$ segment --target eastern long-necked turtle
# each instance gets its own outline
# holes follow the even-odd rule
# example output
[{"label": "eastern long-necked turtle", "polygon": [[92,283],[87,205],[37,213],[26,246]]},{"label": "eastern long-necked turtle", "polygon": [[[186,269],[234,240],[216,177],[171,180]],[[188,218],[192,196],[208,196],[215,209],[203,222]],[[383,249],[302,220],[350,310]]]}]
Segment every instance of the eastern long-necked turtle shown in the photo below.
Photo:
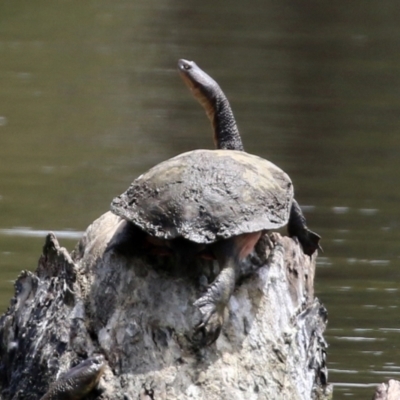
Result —
[{"label": "eastern long-necked turtle", "polygon": [[[212,343],[218,336],[222,325],[224,310],[233,292],[239,268],[239,262],[251,252],[264,230],[276,229],[287,224],[301,227],[302,231],[307,232],[307,237],[313,234],[306,227],[300,209],[293,206],[293,185],[287,174],[270,162],[254,155],[244,152],[240,136],[229,104],[218,85],[204,72],[205,81],[197,85],[201,93],[202,103],[213,123],[217,150],[197,150],[185,153],[158,164],[133,182],[126,192],[114,199],[110,207],[114,213],[136,225],[153,238],[162,239],[169,247],[174,248],[174,241],[186,241],[191,249],[200,253],[206,246],[209,253],[213,254],[220,266],[220,272],[205,294],[195,302],[201,313],[201,320],[196,330],[204,333],[205,343]],[[312,250],[307,253],[312,254],[318,246],[319,236],[315,235],[318,240]],[[308,240],[302,242],[304,248],[310,248]],[[210,88],[206,85],[211,82]],[[183,64],[181,59],[179,66]]]},{"label": "eastern long-necked turtle", "polygon": [[[178,69],[183,80],[194,96],[204,108],[209,119],[213,127],[214,137],[214,141],[216,148],[230,150],[244,150],[240,134],[231,107],[227,98],[218,83],[192,61],[181,59],[178,63]],[[293,197],[288,226],[288,232],[291,237],[296,236],[301,244],[306,255],[312,255],[319,247],[320,236],[314,232],[310,231],[306,225],[306,220],[297,201]]]},{"label": "eastern long-necked turtle", "polygon": [[[177,156],[161,163],[152,168],[133,182],[125,193],[115,198],[111,205],[111,210],[116,214],[131,222],[153,237],[167,241],[166,245],[174,249],[174,240],[182,239],[199,245],[189,247],[199,253],[203,251],[205,246],[209,246],[208,252],[214,255],[220,265],[220,273],[204,295],[195,302],[203,316],[197,330],[203,330],[205,343],[210,343],[217,338],[222,325],[224,309],[234,289],[240,260],[247,256],[252,250],[260,237],[262,231],[279,228],[287,223],[293,198],[293,186],[287,174],[270,162],[242,151],[210,150],[195,150]],[[207,326],[210,319],[215,313],[211,326]],[[183,240],[179,240],[180,248]]]}]

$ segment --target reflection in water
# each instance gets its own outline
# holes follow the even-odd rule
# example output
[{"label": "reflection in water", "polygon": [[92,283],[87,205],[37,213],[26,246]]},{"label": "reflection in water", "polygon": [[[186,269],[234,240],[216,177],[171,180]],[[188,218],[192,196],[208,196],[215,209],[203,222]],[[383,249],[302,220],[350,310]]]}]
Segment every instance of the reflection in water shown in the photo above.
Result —
[{"label": "reflection in water", "polygon": [[[394,0],[383,3],[360,1],[314,2],[231,1],[229,5],[206,1],[194,5],[179,0],[161,3],[155,0],[139,4],[128,1],[67,2],[57,0],[41,2],[41,8],[33,2],[3,2],[0,6],[0,230],[0,308],[5,309],[13,291],[12,282],[22,269],[34,268],[48,228],[56,231],[64,246],[72,249],[81,233],[92,221],[108,209],[111,199],[123,191],[132,180],[157,162],[187,150],[212,147],[211,127],[199,105],[191,98],[176,72],[176,63],[179,58],[193,59],[219,82],[228,96],[236,116],[246,149],[272,161],[289,173],[295,183],[296,197],[304,207],[310,228],[322,234],[324,252],[318,259],[316,292],[329,310],[329,325],[326,337],[330,345],[328,356],[331,381],[336,382],[335,397],[341,395],[371,398],[374,384],[396,375],[399,360],[398,281],[400,222],[398,208],[400,159],[398,155],[400,143],[399,95],[400,71],[398,4]],[[31,230],[11,228],[28,225]]]}]

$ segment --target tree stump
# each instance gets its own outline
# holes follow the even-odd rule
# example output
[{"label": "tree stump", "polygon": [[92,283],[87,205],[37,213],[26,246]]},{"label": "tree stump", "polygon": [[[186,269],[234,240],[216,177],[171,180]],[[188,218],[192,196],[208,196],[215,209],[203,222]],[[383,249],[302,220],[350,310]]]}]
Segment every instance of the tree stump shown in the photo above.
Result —
[{"label": "tree stump", "polygon": [[99,354],[105,355],[106,367],[100,381],[101,390],[87,395],[86,399],[201,399],[214,400],[227,399],[303,400],[331,398],[331,387],[327,384],[326,345],[323,335],[327,320],[327,311],[314,295],[313,288],[316,256],[306,257],[296,240],[276,234],[264,234],[252,255],[242,263],[241,276],[228,306],[222,331],[216,342],[208,347],[197,347],[192,340],[193,328],[199,320],[199,313],[193,305],[214,275],[216,266],[213,261],[198,260],[195,265],[181,265],[173,257],[148,253],[140,244],[140,236],[130,224],[111,213],[107,213],[92,223],[72,254],[60,247],[54,233],[48,235],[35,273],[23,271],[15,283],[15,295],[8,310],[0,319],[0,390],[2,400],[21,399],[39,399],[60,375],[86,358]]},{"label": "tree stump", "polygon": [[400,399],[400,382],[397,380],[391,379],[386,383],[381,383],[377,388],[373,397],[373,400],[396,400]]}]

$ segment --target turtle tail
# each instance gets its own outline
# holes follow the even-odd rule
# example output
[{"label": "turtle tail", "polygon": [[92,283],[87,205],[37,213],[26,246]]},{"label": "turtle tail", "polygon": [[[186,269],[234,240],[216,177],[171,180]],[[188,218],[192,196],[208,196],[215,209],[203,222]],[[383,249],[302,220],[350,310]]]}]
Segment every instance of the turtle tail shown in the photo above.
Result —
[{"label": "turtle tail", "polygon": [[304,253],[310,256],[318,249],[322,251],[322,248],[319,243],[321,238],[318,234],[308,229],[306,224],[306,220],[297,201],[293,199],[288,225],[288,232],[290,237],[296,236],[301,244],[303,248]]}]

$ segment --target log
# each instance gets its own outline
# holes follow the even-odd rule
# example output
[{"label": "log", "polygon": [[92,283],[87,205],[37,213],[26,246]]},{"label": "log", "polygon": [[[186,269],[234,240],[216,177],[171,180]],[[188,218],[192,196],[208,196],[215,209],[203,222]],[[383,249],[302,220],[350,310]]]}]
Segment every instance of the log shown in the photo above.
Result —
[{"label": "log", "polygon": [[400,382],[397,380],[391,379],[386,383],[381,383],[377,388],[373,397],[373,400],[396,400],[400,399]]},{"label": "log", "polygon": [[274,234],[264,234],[253,253],[242,263],[241,276],[226,311],[223,330],[214,344],[203,347],[197,345],[191,333],[201,317],[193,305],[215,274],[216,264],[211,260],[196,260],[188,266],[171,256],[152,253],[143,248],[140,232],[127,222],[108,212],[92,223],[72,253],[61,247],[53,233],[47,236],[36,272],[22,271],[15,284],[15,294],[6,313],[0,319],[0,391],[2,400],[21,399],[38,399],[47,393],[47,398],[62,398],[48,395],[48,388],[66,372],[79,370],[78,364],[88,358],[103,354],[106,365],[102,366],[99,390],[88,395],[86,399],[219,399],[299,399],[303,400],[331,398],[332,388],[327,382],[326,345],[323,335],[327,321],[327,311],[314,295],[316,255],[311,258],[304,255],[296,239]]}]

